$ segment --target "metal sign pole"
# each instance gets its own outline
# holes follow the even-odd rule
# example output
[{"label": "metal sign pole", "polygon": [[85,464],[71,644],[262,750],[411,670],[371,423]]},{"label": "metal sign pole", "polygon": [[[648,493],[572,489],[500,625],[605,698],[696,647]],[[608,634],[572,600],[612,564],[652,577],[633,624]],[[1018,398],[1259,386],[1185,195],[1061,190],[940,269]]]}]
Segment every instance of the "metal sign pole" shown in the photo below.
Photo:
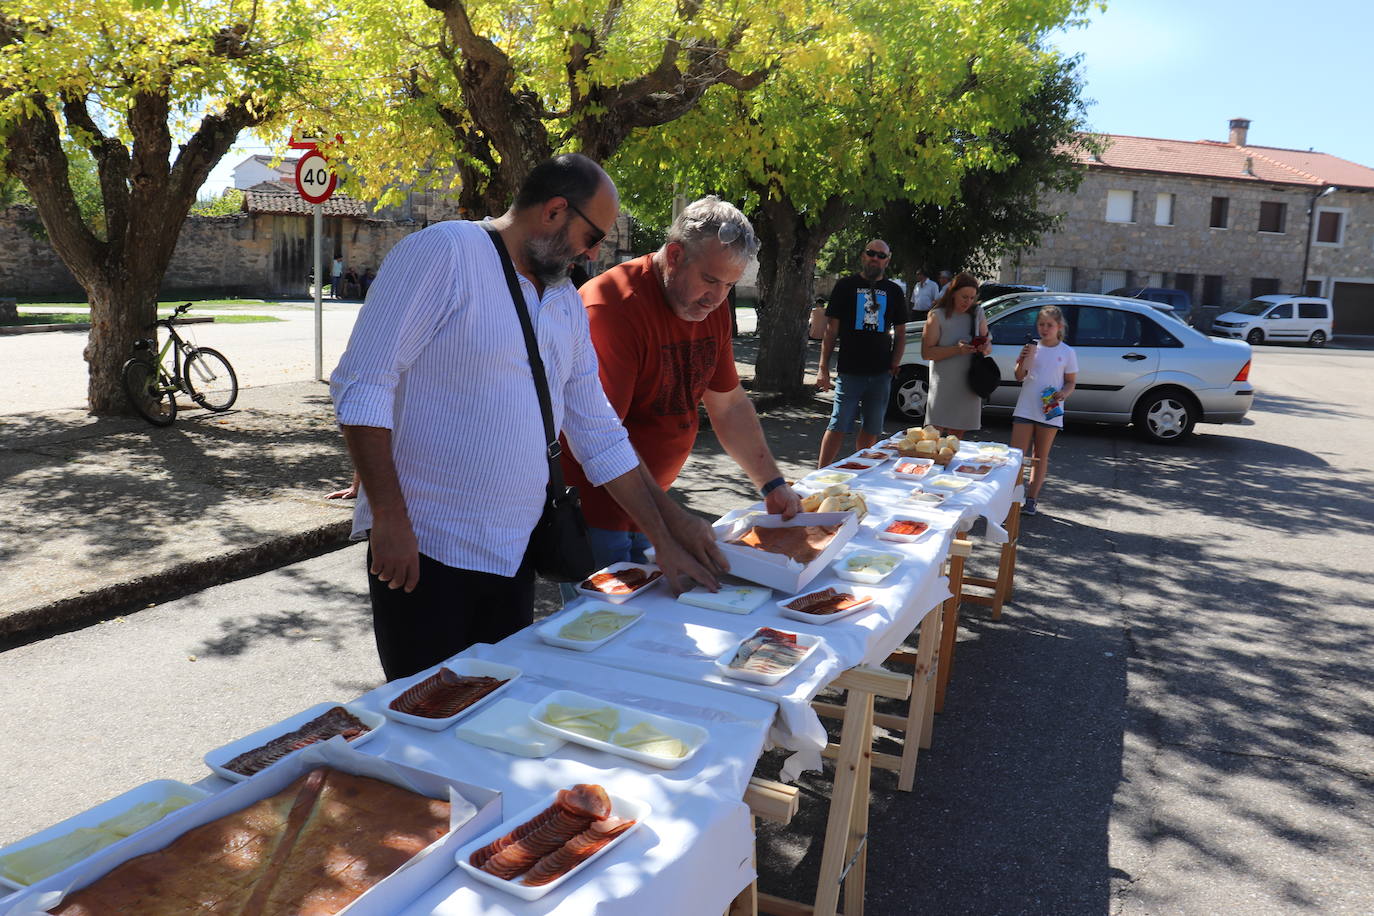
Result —
[{"label": "metal sign pole", "polygon": [[323,219],[323,205],[317,202],[313,207],[314,249],[314,272],[315,278],[314,301],[315,323],[315,381],[323,381],[322,332],[322,291],[324,282],[322,237]]}]

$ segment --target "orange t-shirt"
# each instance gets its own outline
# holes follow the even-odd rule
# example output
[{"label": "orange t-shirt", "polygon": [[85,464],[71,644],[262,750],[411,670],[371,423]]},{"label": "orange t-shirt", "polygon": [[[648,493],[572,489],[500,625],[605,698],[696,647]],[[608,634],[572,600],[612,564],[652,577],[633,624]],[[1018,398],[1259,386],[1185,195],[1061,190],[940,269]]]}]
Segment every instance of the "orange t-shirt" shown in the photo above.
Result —
[{"label": "orange t-shirt", "polygon": [[[670,310],[651,262],[651,254],[616,266],[580,287],[599,363],[600,379],[610,403],[623,422],[630,440],[661,488],[670,487],[692,451],[698,428],[698,406],[706,390],[729,392],[739,384],[733,353],[729,307],[725,302],[699,323],[681,320]],[[566,482],[579,488],[587,521],[593,527],[614,530],[634,530],[633,521],[603,488],[592,486],[565,445],[562,460]]]}]

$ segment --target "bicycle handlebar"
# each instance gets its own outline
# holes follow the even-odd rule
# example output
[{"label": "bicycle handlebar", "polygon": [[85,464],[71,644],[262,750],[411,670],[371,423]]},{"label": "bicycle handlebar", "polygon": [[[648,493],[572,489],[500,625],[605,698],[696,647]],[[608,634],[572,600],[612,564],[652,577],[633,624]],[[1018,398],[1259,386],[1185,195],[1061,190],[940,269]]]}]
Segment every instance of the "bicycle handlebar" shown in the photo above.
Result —
[{"label": "bicycle handlebar", "polygon": [[156,319],[147,329],[152,330],[163,324],[167,324],[170,328],[170,324],[179,316],[192,308],[192,303],[188,302],[176,307],[171,315],[165,318]]}]

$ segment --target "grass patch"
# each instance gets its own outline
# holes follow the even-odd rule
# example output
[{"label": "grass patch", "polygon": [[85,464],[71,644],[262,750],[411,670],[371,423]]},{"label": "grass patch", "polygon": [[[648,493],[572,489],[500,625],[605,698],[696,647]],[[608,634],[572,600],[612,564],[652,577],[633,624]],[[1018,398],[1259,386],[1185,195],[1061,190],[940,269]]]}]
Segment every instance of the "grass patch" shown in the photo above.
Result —
[{"label": "grass patch", "polygon": [[85,313],[45,313],[43,314],[20,314],[17,321],[5,322],[5,326],[19,326],[53,324],[84,323],[89,322],[89,315]]},{"label": "grass patch", "polygon": [[271,322],[278,322],[283,320],[274,316],[241,314],[235,315],[218,315],[214,316],[214,323],[219,324],[227,324]]}]

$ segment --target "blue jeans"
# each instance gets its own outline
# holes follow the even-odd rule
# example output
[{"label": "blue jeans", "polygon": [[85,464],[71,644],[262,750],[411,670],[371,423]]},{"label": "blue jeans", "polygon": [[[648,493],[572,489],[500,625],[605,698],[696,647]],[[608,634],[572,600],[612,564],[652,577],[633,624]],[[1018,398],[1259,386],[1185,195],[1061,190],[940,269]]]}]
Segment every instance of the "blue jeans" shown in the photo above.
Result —
[{"label": "blue jeans", "polygon": [[862,411],[862,430],[872,436],[882,436],[883,423],[891,391],[892,376],[888,373],[869,375],[837,373],[832,414],[827,427],[827,431],[851,432],[856,419]]},{"label": "blue jeans", "polygon": [[[588,533],[594,559],[598,570],[616,562],[647,563],[645,552],[651,545],[647,537],[642,532],[612,530],[589,527]],[[560,590],[565,605],[580,597],[574,583],[561,583]]]}]

